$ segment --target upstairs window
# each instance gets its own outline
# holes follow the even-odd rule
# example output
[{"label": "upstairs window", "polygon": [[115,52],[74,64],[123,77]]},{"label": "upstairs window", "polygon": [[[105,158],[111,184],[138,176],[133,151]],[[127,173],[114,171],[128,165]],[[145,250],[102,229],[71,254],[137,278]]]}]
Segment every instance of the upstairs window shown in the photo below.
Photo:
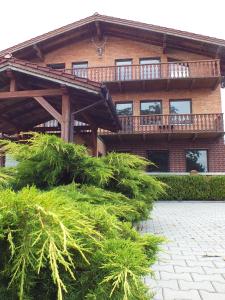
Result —
[{"label": "upstairs window", "polygon": [[140,102],[140,113],[141,117],[140,122],[141,120],[141,125],[150,125],[161,124],[161,118],[160,114],[162,114],[162,104],[161,100],[145,100]]},{"label": "upstairs window", "polygon": [[87,78],[88,76],[88,62],[77,62],[72,64],[73,74],[76,76],[83,78]]},{"label": "upstairs window", "polygon": [[116,110],[118,115],[123,116],[128,116],[133,115],[133,102],[129,101],[130,102],[117,102],[116,105]]},{"label": "upstairs window", "polygon": [[175,124],[190,124],[192,123],[192,119],[190,114],[192,113],[192,103],[190,99],[182,99],[180,100],[170,100],[170,114],[174,115],[172,116],[170,116],[170,123]]},{"label": "upstairs window", "polygon": [[47,67],[49,67],[53,69],[61,70],[65,69],[65,63],[58,63],[54,64],[47,64]]},{"label": "upstairs window", "polygon": [[127,80],[131,80],[132,78],[132,59],[125,59],[123,60],[116,60],[115,62],[116,68],[116,72],[115,77],[116,75],[116,80],[121,81]]},{"label": "upstairs window", "polygon": [[169,151],[167,150],[151,150],[147,152],[147,155],[148,159],[155,165],[151,165],[148,167],[148,171],[151,172],[169,172]]},{"label": "upstairs window", "polygon": [[149,79],[155,79],[160,78],[160,59],[158,58],[142,58],[144,59],[140,59],[140,79],[146,80]]},{"label": "upstairs window", "polygon": [[208,170],[208,155],[207,150],[191,149],[193,150],[187,150],[186,153],[186,171],[189,172],[193,170],[195,170],[199,172],[207,172]]}]

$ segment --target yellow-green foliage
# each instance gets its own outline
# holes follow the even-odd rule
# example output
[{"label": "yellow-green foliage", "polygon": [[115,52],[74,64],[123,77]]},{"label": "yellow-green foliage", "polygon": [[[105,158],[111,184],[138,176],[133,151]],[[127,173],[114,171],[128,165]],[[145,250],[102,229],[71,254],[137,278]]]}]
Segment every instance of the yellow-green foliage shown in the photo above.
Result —
[{"label": "yellow-green foliage", "polygon": [[97,158],[89,156],[85,147],[67,143],[53,135],[32,134],[31,140],[18,143],[2,141],[2,148],[19,162],[14,169],[13,180],[0,175],[0,181],[4,181],[4,185],[10,183],[12,190],[0,188],[0,298],[7,300],[17,299],[30,300],[147,300],[150,296],[146,287],[143,282],[143,277],[151,271],[149,267],[154,263],[159,247],[164,239],[151,235],[141,235],[131,226],[135,223],[148,217],[154,200],[163,194],[164,186],[161,182],[145,173],[144,169],[149,162],[135,155],[111,153],[105,157]]},{"label": "yellow-green foliage", "polygon": [[107,205],[92,204],[84,199],[91,196],[82,192],[82,194],[75,185],[68,187],[69,193],[65,193],[59,188],[43,192],[33,187],[24,189],[17,193],[10,190],[0,190],[0,248],[1,252],[0,269],[0,293],[7,299],[24,299],[108,299],[147,299],[148,295],[140,278],[150,272],[149,266],[154,262],[157,251],[162,239],[152,236],[141,236],[127,223],[121,222],[116,215],[108,211]]}]

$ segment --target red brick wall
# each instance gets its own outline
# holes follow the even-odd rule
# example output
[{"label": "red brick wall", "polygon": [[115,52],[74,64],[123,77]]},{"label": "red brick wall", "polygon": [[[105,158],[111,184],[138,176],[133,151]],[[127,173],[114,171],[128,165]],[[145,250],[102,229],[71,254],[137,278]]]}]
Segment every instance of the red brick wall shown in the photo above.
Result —
[{"label": "red brick wall", "polygon": [[205,139],[199,140],[192,142],[184,140],[176,140],[168,142],[164,141],[134,142],[119,142],[111,144],[107,142],[107,150],[110,151],[114,150],[115,151],[128,151],[141,156],[146,157],[148,150],[169,150],[170,172],[186,172],[185,150],[192,149],[204,149],[208,150],[208,172],[225,172],[225,147],[223,138],[211,140]]}]

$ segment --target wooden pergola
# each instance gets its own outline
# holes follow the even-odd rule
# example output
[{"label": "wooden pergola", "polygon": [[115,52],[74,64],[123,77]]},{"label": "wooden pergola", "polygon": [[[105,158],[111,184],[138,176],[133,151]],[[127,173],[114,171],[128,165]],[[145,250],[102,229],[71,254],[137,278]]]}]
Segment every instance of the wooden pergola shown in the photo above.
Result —
[{"label": "wooden pergola", "polygon": [[69,142],[74,142],[74,130],[76,121],[86,125],[90,130],[92,134],[93,144],[93,154],[96,155],[97,148],[97,132],[98,128],[109,130],[114,132],[118,130],[120,126],[113,103],[106,87],[101,84],[94,82],[84,78],[78,78],[73,75],[25,61],[24,61],[7,56],[0,59],[0,132],[3,134],[13,135],[18,133],[33,130],[35,126],[53,119],[57,120],[60,125],[61,131],[61,138]]}]

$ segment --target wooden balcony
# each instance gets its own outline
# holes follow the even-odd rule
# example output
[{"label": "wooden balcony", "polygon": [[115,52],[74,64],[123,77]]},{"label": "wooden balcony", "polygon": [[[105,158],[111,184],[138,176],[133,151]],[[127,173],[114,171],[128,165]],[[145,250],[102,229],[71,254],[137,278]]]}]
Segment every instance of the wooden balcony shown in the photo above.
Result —
[{"label": "wooden balcony", "polygon": [[69,69],[65,72],[69,72],[79,77],[87,78],[93,81],[105,83],[110,90],[139,89],[141,88],[147,90],[162,90],[179,89],[210,88],[215,89],[220,82],[220,65],[219,60],[200,60],[196,61],[184,61],[150,64],[144,64],[121,66],[111,66]]},{"label": "wooden balcony", "polygon": [[165,115],[123,116],[119,117],[121,124],[121,129],[118,133],[114,133],[100,129],[98,134],[106,140],[125,139],[150,139],[189,139],[194,140],[198,138],[215,138],[224,135],[223,114],[219,113],[217,114],[185,114]]}]

